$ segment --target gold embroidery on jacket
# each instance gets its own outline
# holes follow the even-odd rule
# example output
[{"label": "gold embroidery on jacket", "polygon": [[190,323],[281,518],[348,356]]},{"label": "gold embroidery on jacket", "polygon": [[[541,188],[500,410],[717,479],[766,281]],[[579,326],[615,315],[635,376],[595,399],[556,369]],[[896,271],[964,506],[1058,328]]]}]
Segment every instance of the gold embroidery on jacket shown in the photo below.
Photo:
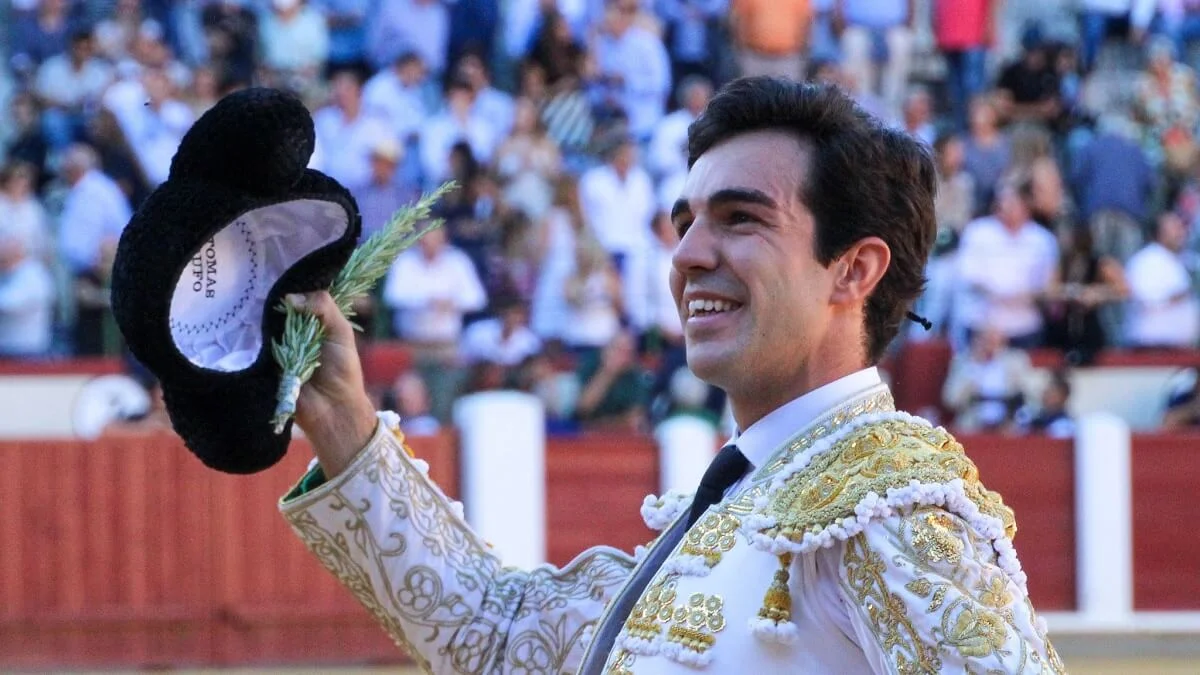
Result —
[{"label": "gold embroidery on jacket", "polygon": [[[882,523],[897,552],[887,560],[868,545],[865,533],[847,540],[844,552],[844,583],[865,610],[870,625],[887,655],[901,673],[937,673],[945,662],[964,663],[969,672],[1040,673],[1043,667],[1054,673],[1066,672],[1048,637],[1038,629],[1037,617],[1027,597],[1018,605],[1011,580],[997,565],[997,552],[958,517],[936,507],[921,507],[903,517]],[[923,602],[909,605],[886,585],[889,577],[911,577],[902,587]],[[1044,646],[1044,657],[1028,638],[1034,633]],[[913,624],[928,627],[924,633]]]},{"label": "gold embroidery on jacket", "polygon": [[[984,514],[1000,518],[1010,539],[1015,533],[1016,527],[1012,512],[996,493],[986,490],[980,482],[976,467],[965,454],[961,445],[943,429],[933,428],[899,419],[891,419],[857,429],[838,441],[835,446],[813,458],[810,464],[787,480],[785,485],[772,494],[764,514],[775,518],[776,525],[763,531],[768,536],[782,535],[798,543],[806,533],[814,533],[855,514],[855,508],[869,492],[884,497],[889,489],[906,487],[913,481],[928,484],[946,484],[956,479],[962,480],[966,494]],[[930,546],[946,545],[944,540],[930,540]],[[945,550],[943,554],[956,555],[953,551]]]},{"label": "gold embroidery on jacket", "polygon": [[764,466],[755,471],[751,478],[752,484],[746,489],[731,503],[725,507],[726,511],[739,515],[745,515],[754,511],[754,503],[757,498],[767,494],[770,480],[774,476],[798,455],[808,449],[817,441],[840,429],[856,418],[866,414],[894,411],[896,407],[890,391],[883,390],[869,396],[856,400],[841,408],[825,419],[807,429],[797,437],[785,444],[784,448],[771,457]]},{"label": "gold embroidery on jacket", "polygon": [[[598,551],[561,570],[542,568],[529,572],[501,567],[498,557],[481,544],[449,509],[436,489],[398,454],[406,451],[391,433],[377,437],[381,446],[360,470],[363,479],[375,484],[387,503],[378,507],[363,499],[354,504],[338,489],[317,503],[319,507],[339,512],[336,529],[326,529],[308,508],[284,512],[286,519],[311,551],[376,618],[395,642],[428,673],[432,667],[413,646],[413,639],[431,641],[443,635],[436,654],[446,657],[455,673],[478,674],[503,664],[503,669],[558,673],[571,670],[580,657],[583,634],[596,621],[567,621],[567,614],[553,612],[577,601],[606,602],[625,581],[634,562],[617,552]],[[452,570],[460,591],[479,596],[480,607],[474,611],[460,594],[447,592],[438,569],[420,565],[409,566],[401,579],[368,572],[386,570],[389,559],[405,555],[411,547],[423,547],[426,554]],[[385,532],[373,529],[381,508],[398,522]],[[511,633],[509,627],[520,620],[530,627]],[[407,635],[404,627],[424,629],[419,637]]]},{"label": "gold embroidery on jacket", "polygon": [[864,536],[858,535],[846,541],[843,557],[845,569],[845,582],[857,605],[863,609],[884,653],[888,655],[901,675],[935,675],[941,671],[942,664],[936,648],[922,642],[921,636],[910,619],[903,598],[891,591],[885,578],[886,565],[881,556],[868,546]]},{"label": "gold embroidery on jacket", "polygon": [[703,557],[708,567],[713,567],[719,563],[723,554],[728,552],[736,545],[736,534],[741,522],[735,516],[721,512],[713,512],[704,516],[688,531],[682,543],[681,554]]}]

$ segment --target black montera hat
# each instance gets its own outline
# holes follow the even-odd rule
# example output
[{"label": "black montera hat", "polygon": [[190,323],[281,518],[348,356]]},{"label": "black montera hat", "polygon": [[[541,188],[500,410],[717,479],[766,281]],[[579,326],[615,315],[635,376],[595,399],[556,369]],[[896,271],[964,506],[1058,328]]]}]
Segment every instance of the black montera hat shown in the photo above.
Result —
[{"label": "black montera hat", "polygon": [[165,403],[175,430],[206,466],[229,473],[252,473],[271,467],[285,455],[291,436],[291,425],[276,435],[271,424],[281,373],[271,351],[271,341],[281,339],[285,315],[276,310],[285,294],[328,288],[351,254],[361,230],[361,218],[351,193],[332,178],[306,167],[314,150],[315,134],[311,116],[298,99],[274,89],[251,88],[228,95],[200,117],[184,137],[172,163],[169,177],[140,207],[122,234],[112,273],[112,310],[132,354],[161,381]]}]

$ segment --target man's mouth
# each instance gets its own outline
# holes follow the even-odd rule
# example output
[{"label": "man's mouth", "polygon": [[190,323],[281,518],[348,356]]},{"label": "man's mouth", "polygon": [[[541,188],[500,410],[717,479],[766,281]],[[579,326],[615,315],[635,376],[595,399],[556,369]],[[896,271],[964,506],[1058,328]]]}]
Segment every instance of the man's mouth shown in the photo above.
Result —
[{"label": "man's mouth", "polygon": [[688,307],[688,318],[716,315],[721,313],[733,311],[741,307],[740,303],[724,300],[702,299],[689,300]]}]

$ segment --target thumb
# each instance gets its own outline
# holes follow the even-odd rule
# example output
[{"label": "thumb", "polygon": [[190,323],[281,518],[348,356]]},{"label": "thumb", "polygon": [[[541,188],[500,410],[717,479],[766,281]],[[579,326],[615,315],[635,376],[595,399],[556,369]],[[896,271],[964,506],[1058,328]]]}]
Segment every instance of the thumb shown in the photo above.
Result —
[{"label": "thumb", "polygon": [[325,330],[327,343],[354,348],[356,343],[353,328],[348,320],[341,312],[328,291],[323,290],[304,294],[289,294],[285,300],[294,308],[308,311],[318,318]]}]

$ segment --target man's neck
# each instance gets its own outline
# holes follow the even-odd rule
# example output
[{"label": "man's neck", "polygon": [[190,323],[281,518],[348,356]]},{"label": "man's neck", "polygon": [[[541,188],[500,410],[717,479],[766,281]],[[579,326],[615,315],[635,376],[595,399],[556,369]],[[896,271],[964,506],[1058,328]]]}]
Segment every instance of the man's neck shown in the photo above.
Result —
[{"label": "man's neck", "polygon": [[759,384],[747,395],[728,391],[733,417],[739,429],[746,429],[772,412],[788,403],[842,378],[869,367],[867,364],[857,361],[848,361],[838,366],[824,368],[821,373],[802,374],[782,386],[772,387]]}]

